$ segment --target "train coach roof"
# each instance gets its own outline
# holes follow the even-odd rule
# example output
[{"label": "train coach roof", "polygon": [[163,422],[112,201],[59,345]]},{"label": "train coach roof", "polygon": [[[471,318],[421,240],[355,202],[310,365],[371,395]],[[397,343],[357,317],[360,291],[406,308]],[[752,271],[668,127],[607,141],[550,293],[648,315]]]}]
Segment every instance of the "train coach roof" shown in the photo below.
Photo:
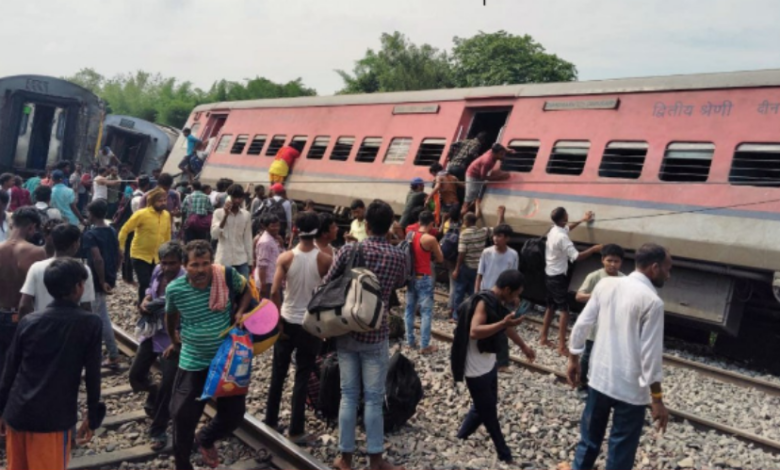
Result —
[{"label": "train coach roof", "polygon": [[501,98],[588,95],[669,91],[780,86],[780,69],[755,71],[697,74],[603,80],[511,85],[473,88],[447,89],[365,94],[250,100],[204,104],[196,107],[194,111],[264,108],[356,105],[454,101],[484,98]]}]

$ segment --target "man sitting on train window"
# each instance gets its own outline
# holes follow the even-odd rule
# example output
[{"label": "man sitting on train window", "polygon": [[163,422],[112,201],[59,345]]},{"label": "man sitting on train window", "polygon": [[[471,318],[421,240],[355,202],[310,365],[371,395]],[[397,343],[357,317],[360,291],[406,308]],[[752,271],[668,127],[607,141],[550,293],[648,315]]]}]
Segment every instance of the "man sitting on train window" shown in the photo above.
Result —
[{"label": "man sitting on train window", "polygon": [[495,143],[490,150],[471,163],[466,172],[466,187],[465,202],[462,208],[462,214],[465,214],[471,210],[473,204],[476,203],[475,215],[481,219],[481,204],[486,188],[487,181],[503,181],[509,179],[509,173],[503,171],[499,169],[494,170],[495,165],[503,159],[508,151],[502,144]]},{"label": "man sitting on train window", "polygon": [[568,263],[583,260],[601,251],[603,245],[596,245],[582,252],[578,251],[569,237],[569,232],[582,223],[592,221],[595,214],[589,210],[580,221],[569,224],[568,214],[563,206],[552,210],[551,217],[554,224],[547,234],[547,238],[545,250],[545,283],[547,291],[547,306],[539,342],[544,346],[553,347],[552,343],[548,341],[548,333],[554,312],[558,312],[560,316],[559,325],[559,340],[558,351],[563,356],[567,356],[566,345],[566,333],[569,321],[568,286]]},{"label": "man sitting on train window", "polygon": [[183,170],[187,176],[190,183],[191,183],[198,172],[196,167],[198,162],[193,162],[193,158],[199,158],[196,154],[197,148],[204,142],[191,134],[191,128],[183,128],[182,134],[186,142],[186,146],[187,152],[179,168]]},{"label": "man sitting on train window", "polygon": [[269,179],[271,184],[280,183],[284,183],[292,169],[296,159],[300,157],[301,153],[305,144],[305,141],[295,141],[288,145],[282,146],[278,151],[269,169]]},{"label": "man sitting on train window", "polygon": [[405,229],[411,222],[410,218],[412,211],[416,208],[423,208],[427,199],[426,194],[424,191],[424,182],[422,178],[416,177],[411,180],[410,186],[410,190],[407,195],[404,209],[400,221],[400,225]]},{"label": "man sitting on train window", "polygon": [[451,147],[447,160],[444,162],[447,164],[446,168],[449,173],[455,176],[461,181],[465,181],[465,173],[470,164],[482,153],[482,149],[486,144],[488,140],[488,134],[485,132],[480,132],[473,138],[454,143]]}]

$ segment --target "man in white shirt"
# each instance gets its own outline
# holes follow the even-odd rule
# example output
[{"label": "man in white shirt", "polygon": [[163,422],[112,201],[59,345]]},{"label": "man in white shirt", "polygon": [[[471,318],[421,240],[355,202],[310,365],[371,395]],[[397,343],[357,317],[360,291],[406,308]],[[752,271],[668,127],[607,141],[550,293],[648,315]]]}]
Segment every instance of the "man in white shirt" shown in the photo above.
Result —
[{"label": "man in white shirt", "polygon": [[582,252],[578,251],[569,237],[569,231],[575,228],[582,223],[593,221],[594,213],[589,211],[580,221],[569,224],[568,214],[563,206],[552,210],[551,217],[554,224],[547,234],[547,238],[545,250],[545,283],[547,291],[547,307],[545,312],[544,321],[540,336],[540,345],[551,347],[555,346],[548,340],[548,334],[554,313],[559,313],[559,332],[558,351],[563,356],[567,356],[566,345],[566,334],[569,320],[568,289],[568,263],[583,260],[589,257],[593,254],[601,251],[603,245],[596,245]]},{"label": "man in white shirt", "polygon": [[98,169],[98,176],[95,177],[93,181],[93,193],[92,200],[103,199],[108,201],[108,195],[109,187],[115,190],[121,184],[121,180],[112,180],[108,179],[109,171],[105,166]]},{"label": "man in white shirt", "polygon": [[34,207],[45,220],[42,220],[42,229],[48,220],[62,220],[62,215],[59,210],[50,206],[50,203],[52,191],[50,187],[41,185],[36,188],[34,193],[36,202]]},{"label": "man in white shirt", "polygon": [[664,318],[664,304],[656,292],[670,277],[672,258],[666,249],[656,244],[645,244],[635,253],[636,271],[627,277],[611,277],[603,279],[596,285],[591,297],[572,330],[568,371],[569,384],[576,386],[580,380],[580,368],[579,355],[584,351],[587,338],[597,320],[599,324],[599,333],[596,338],[590,367],[589,392],[581,423],[581,438],[576,448],[573,470],[592,469],[598,456],[609,421],[610,414],[614,412],[605,469],[629,469],[633,467],[643,425],[646,405],[651,404],[653,421],[658,421],[658,429],[665,431],[668,420],[668,412],[664,405],[661,383],[663,375],[662,365]]},{"label": "man in white shirt", "polygon": [[[80,249],[81,233],[77,226],[70,224],[59,224],[52,231],[52,236],[55,249],[55,257],[33,263],[27,274],[25,282],[20,291],[22,295],[19,308],[20,317],[28,313],[42,310],[50,304],[54,299],[49,292],[44,283],[44,273],[46,269],[55,259],[60,258],[74,257]],[[88,274],[80,304],[87,310],[91,311],[91,304],[95,299],[95,293],[92,275],[89,267],[85,266]]]},{"label": "man in white shirt", "polygon": [[98,160],[100,167],[108,168],[111,165],[120,165],[121,162],[108,146],[104,146],[100,151],[98,156]]},{"label": "man in white shirt", "polygon": [[226,266],[231,266],[248,280],[253,254],[253,243],[251,217],[248,211],[241,207],[245,197],[244,189],[239,184],[234,184],[226,190],[229,197],[223,208],[215,210],[211,228],[212,239],[218,241],[214,262]]},{"label": "man in white shirt", "polygon": [[151,185],[149,176],[145,175],[140,175],[137,179],[137,188],[133,192],[131,202],[131,210],[134,214],[140,207],[141,202],[145,193],[149,190]]}]

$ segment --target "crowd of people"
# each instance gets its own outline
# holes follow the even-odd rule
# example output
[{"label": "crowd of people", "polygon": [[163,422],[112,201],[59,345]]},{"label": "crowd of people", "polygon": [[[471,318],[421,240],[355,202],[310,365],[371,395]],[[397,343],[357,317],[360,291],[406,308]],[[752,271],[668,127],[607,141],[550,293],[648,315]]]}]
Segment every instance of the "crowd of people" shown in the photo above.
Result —
[{"label": "crowd of people", "polygon": [[[10,468],[66,468],[71,440],[87,442],[106,416],[100,398],[100,367],[117,368],[119,357],[106,302],[120,279],[136,285],[137,335],[140,345],[129,374],[133,391],[147,393],[144,409],[152,421],[148,431],[155,451],[167,446],[171,422],[176,469],[192,468],[191,453],[195,446],[208,466],[220,465],[215,442],[231,434],[243,420],[246,396],[217,397],[215,417],[197,431],[205,403],[199,399],[224,331],[249,311],[254,292],[279,306],[282,334],[274,346],[265,423],[279,430],[282,392],[294,356],[295,370],[287,437],[302,446],[317,438],[305,431],[307,385],[323,342],[302,327],[314,289],[344,274],[356,249],[362,266],[374,273],[381,287],[382,320],[378,330],[345,334],[334,339],[340,368],[341,400],[338,416],[338,470],[353,469],[360,400],[370,469],[395,469],[384,457],[383,407],[389,358],[389,309],[398,302],[397,289],[405,288],[405,344],[425,355],[438,350],[430,338],[437,273],[446,271],[449,282],[449,316],[457,331],[451,354],[454,379],[465,381],[473,403],[457,435],[465,440],[484,424],[502,461],[514,461],[498,420],[498,374],[509,371],[510,340],[533,362],[536,353],[514,329],[522,321],[523,259],[510,245],[515,231],[505,222],[506,208],[498,207],[495,227],[485,227],[480,209],[487,182],[507,178],[496,166],[508,151],[497,143],[482,153],[487,137],[483,134],[455,145],[445,165],[432,164],[429,194],[424,179],[414,177],[399,221],[388,202],[354,200],[350,206],[352,221],[338,249],[339,227],[333,214],[315,212],[315,202],[307,200],[300,211],[283,186],[301,149],[294,145],[281,147],[268,188],[219,179],[213,189],[189,170],[177,186],[171,174],[134,175],[106,148],[89,171],[67,161],[25,181],[10,173],[0,175],[0,404]],[[663,304],[655,291],[669,277],[671,258],[663,247],[648,244],[636,250],[636,271],[628,277],[619,272],[625,251],[617,245],[597,245],[579,252],[569,237],[570,230],[595,218],[591,212],[572,224],[564,207],[554,209],[546,238],[544,278],[548,294],[541,346],[552,346],[547,335],[554,316],[559,315],[558,352],[568,357],[570,381],[588,392],[573,468],[593,468],[610,416],[614,413],[607,468],[631,468],[648,403],[661,427],[667,425],[661,387]],[[604,268],[589,275],[575,297],[587,306],[576,322],[567,348],[569,265],[600,252]],[[75,434],[78,387],[85,367],[88,407]],[[160,363],[161,381],[151,379],[153,363]],[[414,326],[417,311],[421,318],[418,344]],[[186,137],[193,153],[200,141]]]}]

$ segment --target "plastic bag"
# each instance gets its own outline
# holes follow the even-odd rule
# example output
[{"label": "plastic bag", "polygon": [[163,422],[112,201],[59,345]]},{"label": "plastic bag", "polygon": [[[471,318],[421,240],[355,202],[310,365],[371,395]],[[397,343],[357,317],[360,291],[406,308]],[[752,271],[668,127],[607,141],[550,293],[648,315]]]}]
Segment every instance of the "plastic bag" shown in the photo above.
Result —
[{"label": "plastic bag", "polygon": [[252,338],[249,332],[238,328],[232,328],[211,363],[207,380],[200,400],[206,400],[212,398],[245,395],[248,391],[251,375],[253,352]]}]

